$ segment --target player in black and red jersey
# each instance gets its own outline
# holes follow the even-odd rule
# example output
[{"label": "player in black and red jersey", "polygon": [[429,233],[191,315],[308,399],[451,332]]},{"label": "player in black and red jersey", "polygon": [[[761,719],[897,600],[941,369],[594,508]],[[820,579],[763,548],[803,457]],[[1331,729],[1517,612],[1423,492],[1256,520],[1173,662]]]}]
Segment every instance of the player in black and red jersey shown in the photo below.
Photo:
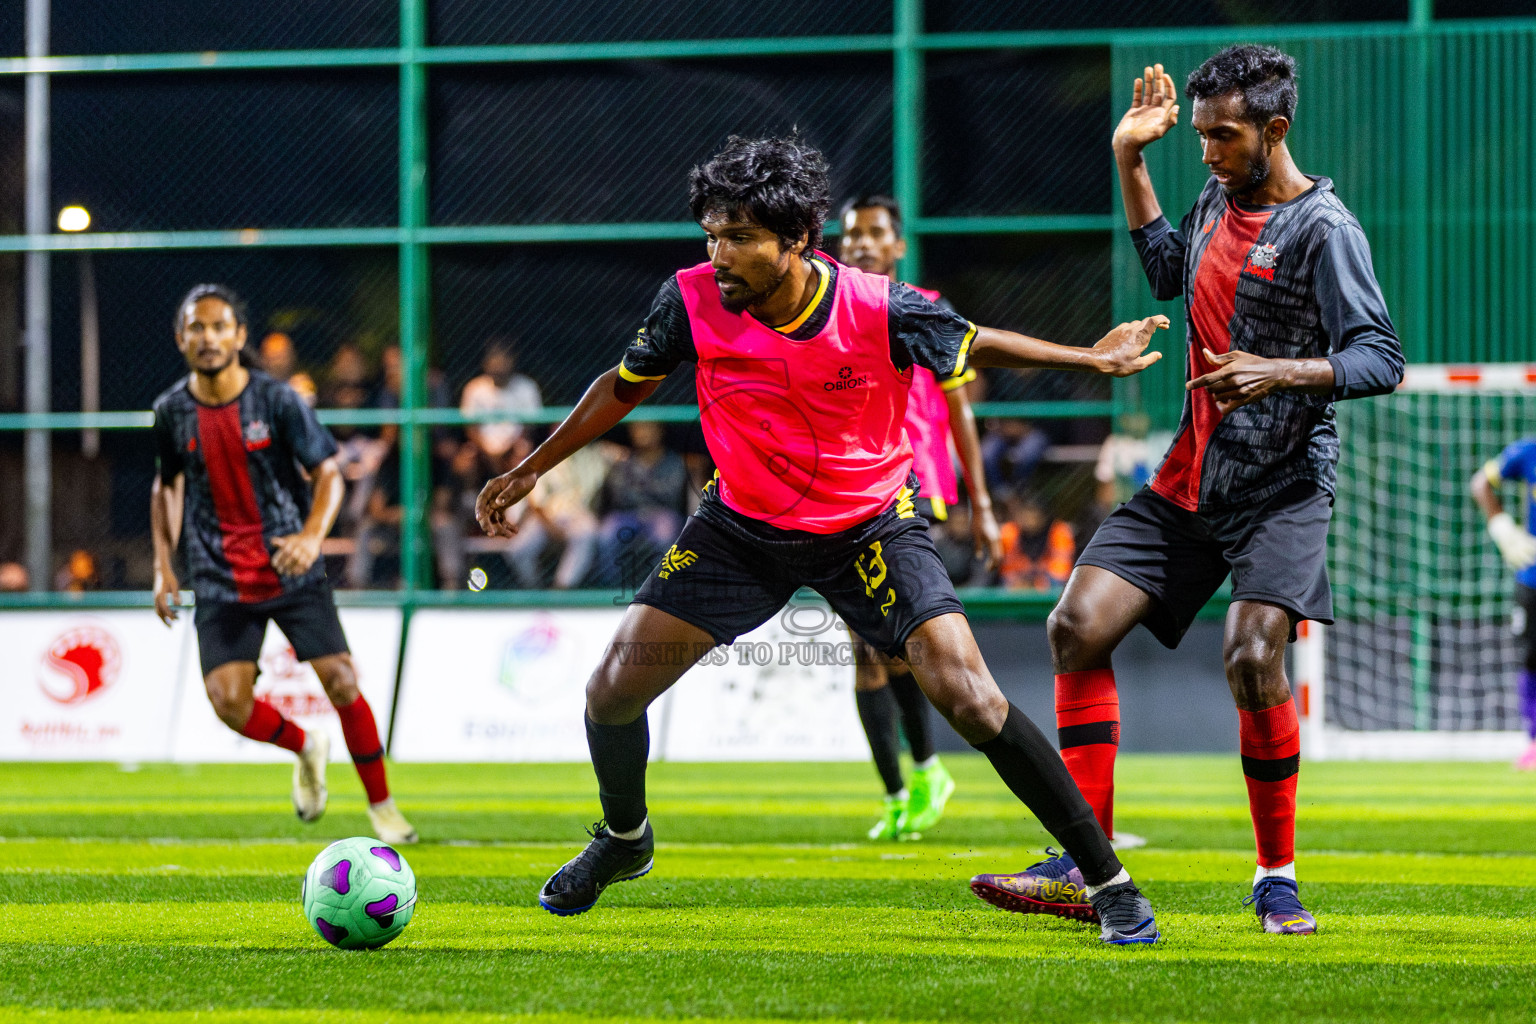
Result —
[{"label": "player in black and red jersey", "polygon": [[[1295,61],[1272,47],[1233,46],[1207,60],[1187,81],[1195,128],[1212,177],[1177,231],[1163,217],[1141,151],[1177,123],[1175,87],[1161,65],[1147,68],[1113,137],[1123,201],[1135,244],[1156,298],[1185,297],[1189,377],[1181,425],[1153,482],[1109,516],[1084,551],[1048,626],[1055,667],[1059,740],[1064,760],[1110,835],[1119,708],[1110,655],[1138,621],[1170,649],[1177,645],[1197,613],[1230,574],[1233,583],[1224,644],[1225,672],[1238,709],[1242,760],[1259,863],[1249,901],[1268,933],[1312,934],[1317,924],[1299,900],[1293,856],[1300,726],[1284,669],[1285,647],[1299,620],[1333,621],[1325,554],[1339,446],[1333,402],[1387,393],[1401,382],[1404,358],[1372,268],[1368,243],[1358,222],[1339,200],[1329,179],[1302,174],[1286,149],[1296,103]],[[1060,856],[1033,866],[1021,875],[978,876],[972,888],[986,900],[1021,910],[1018,897],[1073,872],[1071,859]],[[1053,909],[1040,900],[1028,909]]]},{"label": "player in black and red jersey", "polygon": [[292,795],[298,817],[309,823],[325,812],[329,738],[322,732],[304,730],[254,694],[258,657],[269,620],[278,623],[300,660],[311,663],[339,717],[347,745],[368,796],[370,821],[379,837],[390,843],[414,843],[418,836],[390,797],[376,721],[360,690],[319,552],[341,506],[343,487],[334,440],[292,389],[242,362],[248,329],[242,302],[232,290],[220,285],[198,285],[180,302],[175,319],[175,338],[191,372],[154,402],[158,470],[151,496],[156,612],[169,625],[176,616],[179,584],[171,559],[181,539],[196,598],[195,622],[206,691],[219,718],[245,737],[277,745],[298,755]]}]

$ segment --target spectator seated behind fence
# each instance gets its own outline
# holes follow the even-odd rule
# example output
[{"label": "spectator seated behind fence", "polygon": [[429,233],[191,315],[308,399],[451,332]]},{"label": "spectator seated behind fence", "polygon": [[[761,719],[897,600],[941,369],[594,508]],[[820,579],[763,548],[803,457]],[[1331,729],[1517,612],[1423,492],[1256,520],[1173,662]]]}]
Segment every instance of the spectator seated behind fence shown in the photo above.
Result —
[{"label": "spectator seated behind fence", "polygon": [[77,549],[72,551],[67,561],[59,570],[54,579],[54,590],[66,592],[80,592],[99,589],[100,583],[95,557],[89,550]]},{"label": "spectator seated behind fence", "polygon": [[288,384],[311,408],[316,405],[317,393],[314,381],[309,375],[298,368],[296,348],[289,335],[279,332],[272,332],[264,337],[259,348],[261,364],[268,374],[281,382]]},{"label": "spectator seated behind fence", "polygon": [[468,382],[462,391],[460,409],[466,415],[497,413],[507,418],[508,422],[487,422],[466,428],[469,439],[493,462],[492,476],[504,472],[522,456],[515,451],[526,431],[517,418],[542,411],[542,399],[539,387],[531,378],[517,373],[515,348],[510,338],[498,337],[487,342],[482,362],[482,373]]},{"label": "spectator seated behind fence", "polygon": [[466,537],[479,533],[474,521],[474,502],[486,477],[503,473],[524,458],[532,448],[527,431],[518,418],[543,409],[538,385],[528,377],[515,373],[516,361],[513,346],[507,338],[492,338],[485,347],[481,374],[468,381],[460,395],[460,411],[467,416],[492,413],[504,418],[465,427],[463,443],[453,444],[444,436],[434,435],[434,488],[431,515],[440,584],[445,588],[461,586],[466,575]]},{"label": "spectator seated behind fence", "polygon": [[1053,520],[1040,499],[1030,495],[1017,495],[1007,499],[1008,519],[1000,528],[1005,553],[999,572],[999,584],[1010,590],[1052,590],[1064,586],[1072,571],[1076,555],[1076,545],[1070,525],[1059,519]]},{"label": "spectator seated behind fence", "polygon": [[18,562],[11,561],[0,563],[0,592],[26,592],[30,587],[30,578],[26,567]]},{"label": "spectator seated behind fence", "polygon": [[980,443],[984,470],[989,486],[998,487],[1009,486],[1017,488],[1026,484],[1042,460],[1050,443],[1048,436],[1027,421],[1018,419],[988,420],[986,432]]},{"label": "spectator seated behind fence", "polygon": [[665,448],[663,426],[654,422],[631,422],[627,424],[631,448],[628,457],[612,465],[600,494],[597,510],[601,518],[594,582],[600,586],[639,586],[655,561],[663,555],[681,530],[691,491],[687,466],[681,455]]},{"label": "spectator seated behind fence", "polygon": [[[591,508],[618,453],[615,446],[600,442],[580,450],[541,477],[525,503],[527,507],[519,523],[517,535],[508,543],[504,556],[517,586],[534,590],[551,584],[556,589],[569,589],[581,586],[590,573],[597,544],[598,522]],[[546,565],[557,548],[560,552],[552,580],[548,580]]]},{"label": "spectator seated behind fence", "polygon": [[382,461],[369,481],[363,496],[356,532],[355,550],[348,562],[346,576],[349,587],[395,589],[400,583],[400,529],[404,512],[401,500],[399,449],[397,445],[381,442],[386,449]]},{"label": "spectator seated behind fence", "polygon": [[[330,429],[338,448],[335,458],[346,489],[341,510],[331,533],[332,538],[358,538],[368,504],[391,446],[374,431],[349,424],[335,424]],[[360,349],[349,343],[339,347],[324,376],[321,405],[325,408],[347,410],[363,409],[367,406],[370,392],[367,362]],[[353,587],[369,585],[359,581],[357,564],[358,551],[355,546],[344,572],[328,558],[328,568],[334,577],[346,578]]]}]

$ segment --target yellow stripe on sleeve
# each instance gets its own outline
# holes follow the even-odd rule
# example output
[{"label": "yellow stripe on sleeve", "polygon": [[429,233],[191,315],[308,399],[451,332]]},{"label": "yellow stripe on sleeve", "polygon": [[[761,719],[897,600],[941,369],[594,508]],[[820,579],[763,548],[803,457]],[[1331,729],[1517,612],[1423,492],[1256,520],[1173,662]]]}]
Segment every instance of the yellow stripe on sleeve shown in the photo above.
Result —
[{"label": "yellow stripe on sleeve", "polygon": [[969,328],[961,344],[954,369],[946,379],[954,378],[962,374],[966,368],[966,361],[971,344],[977,332],[976,326],[967,321]]},{"label": "yellow stripe on sleeve", "polygon": [[1502,483],[1504,479],[1501,467],[1497,458],[1489,460],[1483,467],[1483,472],[1490,484],[1496,486]]},{"label": "yellow stripe on sleeve", "polygon": [[629,370],[622,361],[618,368],[621,379],[629,382],[636,383],[646,381],[657,381],[664,380],[667,375],[653,376],[644,376],[638,375]]},{"label": "yellow stripe on sleeve", "polygon": [[963,373],[958,376],[947,378],[939,382],[940,389],[945,392],[953,391],[976,379],[978,375],[974,368],[966,367]]}]

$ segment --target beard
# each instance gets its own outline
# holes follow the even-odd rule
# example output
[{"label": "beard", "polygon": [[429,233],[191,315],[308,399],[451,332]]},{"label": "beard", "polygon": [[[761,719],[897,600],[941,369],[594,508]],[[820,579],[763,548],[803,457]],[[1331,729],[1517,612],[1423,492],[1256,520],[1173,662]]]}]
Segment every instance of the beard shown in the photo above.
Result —
[{"label": "beard", "polygon": [[239,359],[239,350],[233,350],[224,358],[215,365],[207,365],[200,362],[194,362],[192,367],[195,372],[209,377],[216,376],[228,368]]},{"label": "beard", "polygon": [[722,291],[720,295],[721,302],[726,311],[735,314],[740,314],[752,306],[760,303],[778,289],[788,275],[787,267],[784,272],[777,274],[763,290],[753,290],[744,279],[728,274],[716,274],[717,285],[723,283],[739,284],[740,288],[734,295],[728,297]]},{"label": "beard", "polygon": [[1266,183],[1271,173],[1271,163],[1267,154],[1260,150],[1249,162],[1247,179],[1240,183],[1232,186],[1223,186],[1223,190],[1230,196],[1240,197],[1251,193]]}]

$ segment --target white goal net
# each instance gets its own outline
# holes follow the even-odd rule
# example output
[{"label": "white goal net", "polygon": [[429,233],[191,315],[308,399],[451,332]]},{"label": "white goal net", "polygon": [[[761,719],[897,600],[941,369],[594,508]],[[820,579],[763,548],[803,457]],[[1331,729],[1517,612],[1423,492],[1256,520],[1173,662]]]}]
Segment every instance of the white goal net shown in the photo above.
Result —
[{"label": "white goal net", "polygon": [[[1411,366],[1401,389],[1389,396],[1336,405],[1342,445],[1329,555],[1336,623],[1325,629],[1310,624],[1294,653],[1307,741],[1314,757],[1449,758],[1492,759],[1516,756],[1525,739],[1514,687],[1522,655],[1509,626],[1514,578],[1501,561],[1468,490],[1473,474],[1512,440],[1536,434],[1536,365]],[[1518,518],[1523,502],[1513,485],[1504,491],[1505,503]]]}]

